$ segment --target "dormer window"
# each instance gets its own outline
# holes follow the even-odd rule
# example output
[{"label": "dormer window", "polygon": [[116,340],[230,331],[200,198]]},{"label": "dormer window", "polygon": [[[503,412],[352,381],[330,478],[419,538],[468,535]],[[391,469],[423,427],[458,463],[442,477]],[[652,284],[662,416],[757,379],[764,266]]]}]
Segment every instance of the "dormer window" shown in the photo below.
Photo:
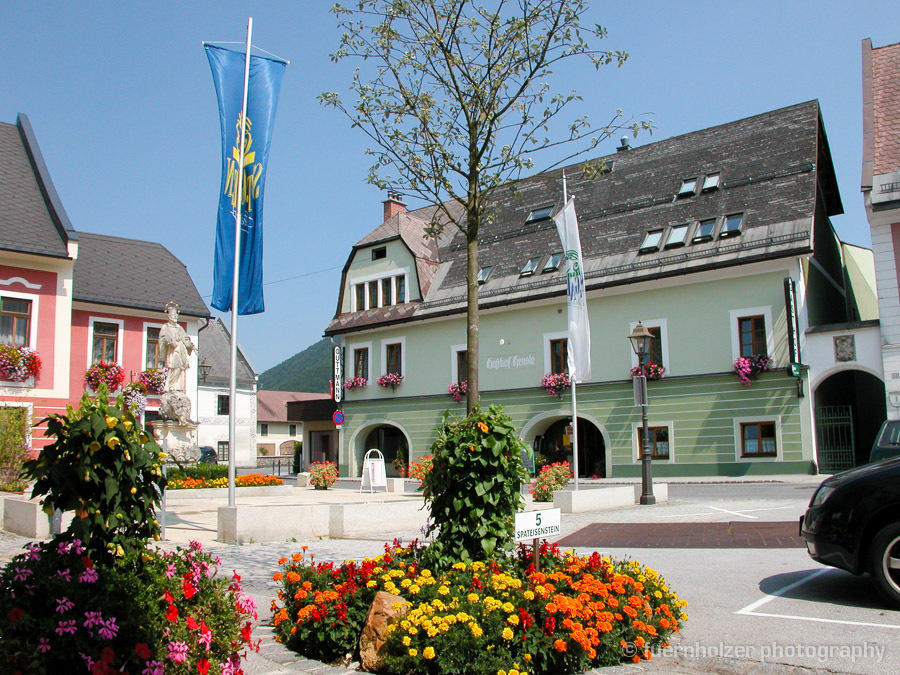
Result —
[{"label": "dormer window", "polygon": [[527,261],[520,271],[520,277],[528,276],[532,276],[537,269],[540,258],[532,258]]},{"label": "dormer window", "polygon": [[658,250],[659,245],[662,237],[663,231],[661,228],[660,230],[649,231],[639,249],[640,253],[652,252]]},{"label": "dormer window", "polygon": [[720,238],[735,236],[740,234],[743,221],[743,214],[733,214],[725,217],[725,219]]},{"label": "dormer window", "polygon": [[552,213],[553,206],[546,206],[530,211],[530,212],[525,222],[528,223],[549,219]]},{"label": "dormer window", "polygon": [[558,270],[564,255],[560,252],[551,255],[545,264],[542,269],[542,273],[545,273]]},{"label": "dormer window", "polygon": [[705,192],[711,191],[719,188],[720,184],[720,175],[717,171],[716,173],[707,174],[703,182],[702,191]]},{"label": "dormer window", "polygon": [[480,285],[485,283],[489,277],[492,271],[492,266],[480,268],[477,278],[477,283]]},{"label": "dormer window", "polygon": [[691,243],[698,243],[712,240],[716,224],[716,218],[702,220],[700,221]]},{"label": "dormer window", "polygon": [[374,262],[374,260],[385,259],[386,257],[386,248],[387,247],[383,246],[372,249],[371,258]]},{"label": "dormer window", "polygon": [[689,224],[681,224],[672,227],[664,247],[669,248],[685,246]]},{"label": "dormer window", "polygon": [[678,199],[692,196],[696,193],[697,182],[698,182],[697,178],[689,178],[683,180],[682,184],[677,194]]}]

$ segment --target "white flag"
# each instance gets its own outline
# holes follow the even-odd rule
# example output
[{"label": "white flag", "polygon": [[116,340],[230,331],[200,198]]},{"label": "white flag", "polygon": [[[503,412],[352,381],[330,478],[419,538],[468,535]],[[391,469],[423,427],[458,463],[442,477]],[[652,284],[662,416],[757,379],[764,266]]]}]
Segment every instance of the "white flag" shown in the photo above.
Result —
[{"label": "white flag", "polygon": [[568,364],[570,372],[579,383],[589,378],[591,366],[590,355],[590,329],[587,309],[583,263],[578,227],[574,204],[574,197],[570,197],[563,209],[553,217],[563,246],[568,294]]}]

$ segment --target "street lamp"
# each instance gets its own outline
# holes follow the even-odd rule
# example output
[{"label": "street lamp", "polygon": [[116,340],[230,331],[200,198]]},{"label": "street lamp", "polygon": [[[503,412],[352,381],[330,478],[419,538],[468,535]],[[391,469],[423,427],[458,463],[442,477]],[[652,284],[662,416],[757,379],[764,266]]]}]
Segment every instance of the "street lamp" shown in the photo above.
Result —
[{"label": "street lamp", "polygon": [[212,366],[205,357],[198,366],[199,374],[201,383],[205,383],[211,369],[212,369]]},{"label": "street lamp", "polygon": [[[651,505],[656,503],[653,491],[650,443],[647,412],[647,397],[646,376],[642,370],[641,374],[634,376],[640,392],[640,400],[642,411],[642,450],[641,454],[642,472],[642,492],[640,498],[640,505]],[[638,357],[639,366],[644,366],[645,358],[649,353],[652,333],[639,321],[628,338],[635,353]]]}]

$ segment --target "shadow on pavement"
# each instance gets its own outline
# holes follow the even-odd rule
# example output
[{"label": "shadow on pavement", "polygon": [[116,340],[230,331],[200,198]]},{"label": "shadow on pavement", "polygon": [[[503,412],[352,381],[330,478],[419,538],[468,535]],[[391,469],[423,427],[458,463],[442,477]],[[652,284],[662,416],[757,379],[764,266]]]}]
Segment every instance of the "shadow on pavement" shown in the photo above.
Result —
[{"label": "shadow on pavement", "polygon": [[[826,571],[793,588],[778,594],[783,598],[848,607],[895,611],[881,598],[868,575],[854,575],[841,569],[827,569]],[[760,581],[759,588],[763,593],[772,594],[822,569],[818,568],[773,575]]]}]

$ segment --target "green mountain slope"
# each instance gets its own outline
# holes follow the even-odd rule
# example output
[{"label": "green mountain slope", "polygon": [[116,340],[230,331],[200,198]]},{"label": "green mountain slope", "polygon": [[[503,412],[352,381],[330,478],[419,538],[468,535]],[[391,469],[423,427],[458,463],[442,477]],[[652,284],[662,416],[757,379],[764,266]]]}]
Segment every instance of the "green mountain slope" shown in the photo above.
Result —
[{"label": "green mountain slope", "polygon": [[311,392],[316,393],[329,393],[329,382],[332,376],[332,351],[333,345],[328,338],[323,339],[266,371],[259,376],[259,388],[270,390]]}]

